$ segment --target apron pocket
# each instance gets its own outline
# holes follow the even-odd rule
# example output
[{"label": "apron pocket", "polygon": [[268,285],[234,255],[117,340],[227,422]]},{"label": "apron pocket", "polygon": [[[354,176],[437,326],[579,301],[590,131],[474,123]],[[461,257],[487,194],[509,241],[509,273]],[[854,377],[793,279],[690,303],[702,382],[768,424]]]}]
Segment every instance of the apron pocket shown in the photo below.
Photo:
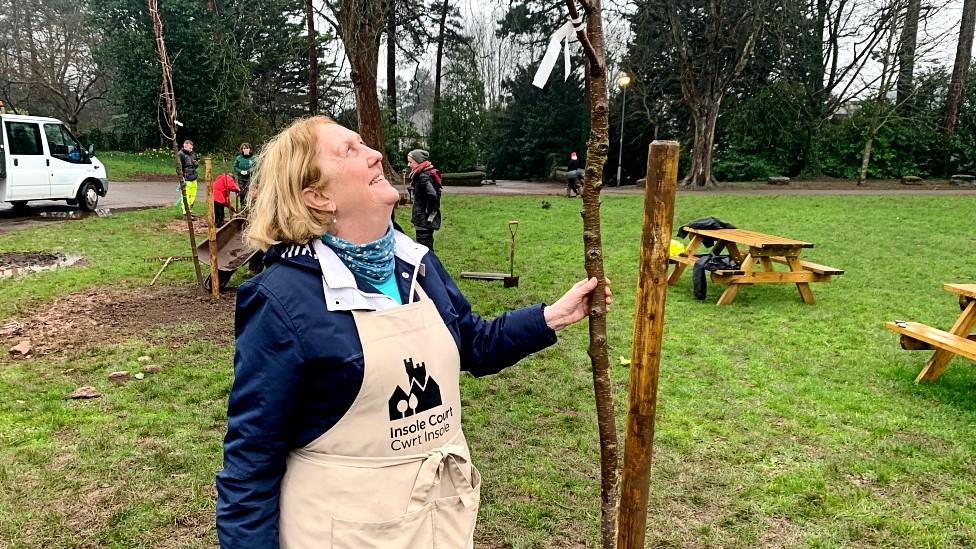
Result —
[{"label": "apron pocket", "polygon": [[459,496],[435,499],[433,518],[436,543],[436,548],[463,549],[473,547],[473,536],[478,514],[479,505],[465,506]]},{"label": "apron pocket", "polygon": [[436,499],[434,503],[434,524],[435,536],[438,548],[464,549],[473,547],[473,538],[480,502],[480,495],[481,475],[477,468],[471,465],[471,483],[475,499],[473,505],[465,505],[460,496],[455,496]]},{"label": "apron pocket", "polygon": [[434,549],[434,522],[433,513],[436,502],[428,504],[416,511],[389,521],[379,522],[361,522],[332,517],[332,549]]}]

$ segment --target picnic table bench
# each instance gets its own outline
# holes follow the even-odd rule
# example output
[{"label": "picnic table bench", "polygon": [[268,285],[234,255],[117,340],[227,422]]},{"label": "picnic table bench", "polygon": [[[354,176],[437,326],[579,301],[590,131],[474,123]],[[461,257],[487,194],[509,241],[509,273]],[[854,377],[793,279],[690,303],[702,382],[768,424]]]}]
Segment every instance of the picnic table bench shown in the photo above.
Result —
[{"label": "picnic table bench", "polygon": [[[718,300],[718,305],[728,305],[734,300],[743,285],[789,283],[795,284],[803,301],[809,305],[815,302],[809,283],[829,281],[832,276],[845,274],[843,270],[800,259],[802,249],[815,247],[812,243],[741,229],[696,229],[684,226],[684,231],[693,235],[684,253],[670,256],[669,261],[676,266],[669,276],[668,285],[674,285],[688,266],[693,266],[699,258],[695,253],[707,239],[716,240],[713,253],[721,253],[723,248],[741,265],[739,269],[712,271],[711,276],[712,282],[729,285]],[[786,265],[788,270],[774,270],[774,264]]]},{"label": "picnic table bench", "polygon": [[903,350],[918,350],[937,349],[927,362],[916,378],[915,383],[925,380],[934,381],[941,375],[955,354],[976,361],[976,334],[972,333],[976,325],[976,284],[944,284],[943,289],[959,295],[959,304],[962,312],[949,331],[940,330],[918,322],[896,321],[886,323],[887,328],[902,335],[900,340]]}]

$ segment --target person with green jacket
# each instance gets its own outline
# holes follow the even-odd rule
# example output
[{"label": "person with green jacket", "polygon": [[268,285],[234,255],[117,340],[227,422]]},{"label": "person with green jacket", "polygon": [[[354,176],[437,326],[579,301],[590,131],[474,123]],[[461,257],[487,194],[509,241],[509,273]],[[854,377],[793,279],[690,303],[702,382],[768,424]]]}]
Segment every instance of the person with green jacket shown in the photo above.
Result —
[{"label": "person with green jacket", "polygon": [[254,165],[254,161],[251,151],[251,146],[245,142],[240,147],[240,152],[235,158],[233,166],[233,171],[236,182],[239,189],[239,199],[242,210],[245,206],[247,195],[249,182]]}]

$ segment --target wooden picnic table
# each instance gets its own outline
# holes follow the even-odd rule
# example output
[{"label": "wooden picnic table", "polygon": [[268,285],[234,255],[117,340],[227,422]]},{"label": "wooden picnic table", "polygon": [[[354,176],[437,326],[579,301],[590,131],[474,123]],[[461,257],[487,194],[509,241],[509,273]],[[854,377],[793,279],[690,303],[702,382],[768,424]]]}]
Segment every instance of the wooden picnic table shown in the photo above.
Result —
[{"label": "wooden picnic table", "polygon": [[916,378],[915,383],[925,380],[934,381],[941,375],[955,354],[976,361],[976,336],[973,332],[976,327],[976,284],[945,284],[942,288],[952,293],[958,294],[960,307],[963,311],[948,332],[917,322],[895,321],[886,323],[887,328],[901,334],[901,346],[907,350],[937,349],[927,362]]},{"label": "wooden picnic table", "polygon": [[[672,285],[676,283],[686,268],[695,264],[698,258],[695,253],[707,238],[718,242],[711,251],[719,254],[723,249],[742,266],[736,270],[712,271],[711,276],[712,282],[729,285],[718,300],[718,305],[728,305],[734,300],[743,285],[789,283],[795,284],[804,302],[810,304],[816,303],[808,283],[829,281],[832,276],[844,274],[843,270],[799,259],[802,250],[814,247],[812,243],[741,229],[696,229],[684,226],[685,231],[693,236],[685,252],[670,256],[670,261],[676,265],[667,282]],[[788,270],[774,270],[774,264],[786,265]]]}]

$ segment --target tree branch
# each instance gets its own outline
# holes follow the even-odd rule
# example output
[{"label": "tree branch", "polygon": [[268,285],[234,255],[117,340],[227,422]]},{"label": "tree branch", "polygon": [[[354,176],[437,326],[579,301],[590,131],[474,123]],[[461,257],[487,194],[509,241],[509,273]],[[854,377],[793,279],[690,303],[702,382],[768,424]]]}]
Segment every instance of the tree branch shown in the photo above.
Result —
[{"label": "tree branch", "polygon": [[[576,35],[588,60],[589,69],[591,74],[602,74],[604,67],[588,38],[584,26],[581,24],[575,27],[576,31]],[[576,7],[575,0],[565,0],[572,21],[582,20]]]}]

